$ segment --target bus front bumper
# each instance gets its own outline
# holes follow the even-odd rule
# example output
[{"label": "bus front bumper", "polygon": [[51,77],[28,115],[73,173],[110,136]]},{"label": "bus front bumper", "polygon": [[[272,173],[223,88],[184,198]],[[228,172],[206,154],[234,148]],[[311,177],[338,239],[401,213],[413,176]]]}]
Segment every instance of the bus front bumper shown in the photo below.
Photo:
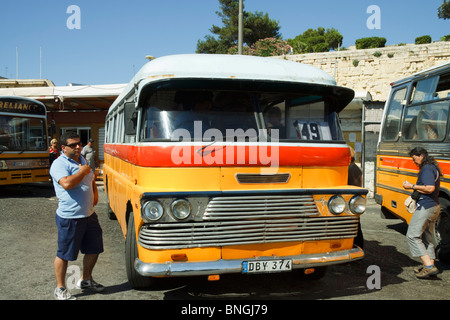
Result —
[{"label": "bus front bumper", "polygon": [[325,266],[355,261],[363,258],[364,254],[363,250],[355,245],[352,249],[332,252],[313,254],[305,254],[292,256],[278,257],[265,257],[244,259],[226,260],[221,259],[216,261],[196,262],[177,262],[155,263],[145,263],[138,259],[135,260],[134,266],[137,272],[142,276],[165,277],[206,275],[236,273],[242,273],[242,265],[244,261],[260,261],[278,259],[292,259],[292,269],[300,269]]}]

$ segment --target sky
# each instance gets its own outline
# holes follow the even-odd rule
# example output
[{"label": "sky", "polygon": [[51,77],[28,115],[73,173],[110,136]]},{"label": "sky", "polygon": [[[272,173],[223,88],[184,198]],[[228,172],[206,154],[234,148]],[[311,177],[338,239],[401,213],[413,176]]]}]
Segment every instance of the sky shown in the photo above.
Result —
[{"label": "sky", "polygon": [[[128,83],[136,72],[147,62],[144,56],[151,55],[157,57],[174,54],[195,53],[197,42],[209,34],[213,24],[223,26],[216,12],[220,9],[218,0],[126,0],[107,1],[103,0],[0,0],[0,77],[27,79],[49,79],[59,86],[64,86],[70,83],[91,85]],[[278,21],[283,39],[293,38],[310,28],[336,28],[343,36],[343,47],[355,45],[355,39],[374,36],[387,38],[386,46],[400,43],[414,43],[416,36],[429,35],[437,42],[441,37],[450,33],[450,21],[437,18],[437,8],[442,4],[443,0],[278,0],[244,0],[244,11],[268,13],[270,18]],[[79,11],[71,10],[74,4]],[[374,5],[379,11],[372,11]]]}]

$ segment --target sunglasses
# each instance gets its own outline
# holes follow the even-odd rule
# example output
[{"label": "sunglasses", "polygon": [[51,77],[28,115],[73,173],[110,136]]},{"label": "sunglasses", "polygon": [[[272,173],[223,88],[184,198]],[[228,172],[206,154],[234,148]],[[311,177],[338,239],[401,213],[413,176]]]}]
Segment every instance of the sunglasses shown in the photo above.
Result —
[{"label": "sunglasses", "polygon": [[79,143],[74,143],[66,145],[66,146],[71,148],[72,149],[73,149],[78,146],[82,147],[80,146],[82,146],[82,142],[77,142]]}]

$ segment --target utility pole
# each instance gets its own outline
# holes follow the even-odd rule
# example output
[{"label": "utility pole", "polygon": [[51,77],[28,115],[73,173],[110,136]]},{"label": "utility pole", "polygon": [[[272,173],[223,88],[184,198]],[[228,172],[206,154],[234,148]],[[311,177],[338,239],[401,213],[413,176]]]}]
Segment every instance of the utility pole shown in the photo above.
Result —
[{"label": "utility pole", "polygon": [[42,46],[40,46],[40,79],[42,79]]},{"label": "utility pole", "polygon": [[16,45],[16,79],[19,79],[19,65],[18,48]]},{"label": "utility pole", "polygon": [[241,55],[243,54],[243,0],[239,0],[239,14],[238,33],[238,54]]}]

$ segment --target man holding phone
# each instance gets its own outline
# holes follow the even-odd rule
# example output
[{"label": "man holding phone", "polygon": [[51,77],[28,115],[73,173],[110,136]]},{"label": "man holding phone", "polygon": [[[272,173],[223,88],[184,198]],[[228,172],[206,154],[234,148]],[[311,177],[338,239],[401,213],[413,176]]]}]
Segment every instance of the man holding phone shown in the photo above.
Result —
[{"label": "man holding phone", "polygon": [[98,201],[98,192],[94,177],[94,173],[81,154],[82,144],[78,135],[73,132],[66,132],[61,137],[60,142],[63,153],[52,164],[50,171],[52,177],[56,195],[58,199],[58,207],[56,213],[56,224],[58,228],[58,247],[54,264],[57,287],[54,292],[55,298],[61,300],[71,300],[75,299],[65,287],[65,278],[68,265],[68,261],[76,260],[80,251],[84,254],[82,278],[78,282],[77,286],[84,290],[99,292],[104,290],[103,286],[95,282],[92,278],[92,272],[99,255],[103,250],[102,230],[99,224],[94,208]]}]

